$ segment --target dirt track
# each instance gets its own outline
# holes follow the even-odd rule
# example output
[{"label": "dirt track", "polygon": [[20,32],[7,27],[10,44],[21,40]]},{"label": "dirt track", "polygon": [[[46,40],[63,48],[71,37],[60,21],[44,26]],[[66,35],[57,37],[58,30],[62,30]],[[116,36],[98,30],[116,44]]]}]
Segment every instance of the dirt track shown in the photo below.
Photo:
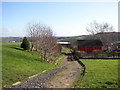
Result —
[{"label": "dirt track", "polygon": [[80,69],[81,67],[77,61],[67,61],[67,60],[66,58],[66,63],[64,67],[66,67],[65,70],[64,70],[59,73],[58,73],[48,82],[47,83],[46,87],[51,88],[69,88],[73,86],[74,84],[74,83],[80,75]]},{"label": "dirt track", "polygon": [[81,66],[80,65],[77,61],[68,61],[68,59],[66,59],[70,56],[68,55],[63,61],[60,68],[55,69],[41,75],[35,77],[31,79],[30,79],[27,81],[21,84],[14,86],[11,87],[13,88],[69,88],[73,87],[74,83],[80,75]]}]

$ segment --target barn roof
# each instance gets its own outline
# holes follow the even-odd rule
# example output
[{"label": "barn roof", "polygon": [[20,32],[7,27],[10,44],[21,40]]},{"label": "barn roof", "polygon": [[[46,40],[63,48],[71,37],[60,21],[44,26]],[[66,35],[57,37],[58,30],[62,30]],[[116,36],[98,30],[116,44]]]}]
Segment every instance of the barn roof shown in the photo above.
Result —
[{"label": "barn roof", "polygon": [[99,40],[77,40],[78,47],[79,46],[103,46],[102,42]]}]

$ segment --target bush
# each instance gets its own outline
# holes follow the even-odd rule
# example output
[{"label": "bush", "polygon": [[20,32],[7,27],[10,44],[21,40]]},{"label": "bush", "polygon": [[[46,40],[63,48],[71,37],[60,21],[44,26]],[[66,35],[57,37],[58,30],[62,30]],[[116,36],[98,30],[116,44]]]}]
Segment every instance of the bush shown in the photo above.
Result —
[{"label": "bush", "polygon": [[29,41],[28,43],[27,37],[24,37],[22,43],[21,44],[21,48],[23,48],[25,50],[29,50],[30,46]]},{"label": "bush", "polygon": [[100,50],[93,50],[94,59],[95,58],[101,58],[102,51]]},{"label": "bush", "polygon": [[80,51],[80,55],[82,58],[86,58],[87,56],[87,52],[83,51]]}]

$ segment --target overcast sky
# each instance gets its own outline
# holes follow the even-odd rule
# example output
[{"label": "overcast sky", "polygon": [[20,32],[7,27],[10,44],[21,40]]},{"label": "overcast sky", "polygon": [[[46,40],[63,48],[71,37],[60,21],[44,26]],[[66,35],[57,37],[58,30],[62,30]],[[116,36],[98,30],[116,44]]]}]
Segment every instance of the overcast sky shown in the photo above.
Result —
[{"label": "overcast sky", "polygon": [[86,30],[86,26],[91,23],[94,19],[95,20],[99,23],[108,22],[108,23],[113,25],[115,31],[118,31],[118,2],[3,2],[2,5],[2,19],[3,27],[2,32],[3,36],[25,36],[26,34],[26,28],[28,23],[33,22],[39,22],[47,25],[51,27],[54,32],[55,32],[56,36],[68,36],[85,35],[87,34]]}]

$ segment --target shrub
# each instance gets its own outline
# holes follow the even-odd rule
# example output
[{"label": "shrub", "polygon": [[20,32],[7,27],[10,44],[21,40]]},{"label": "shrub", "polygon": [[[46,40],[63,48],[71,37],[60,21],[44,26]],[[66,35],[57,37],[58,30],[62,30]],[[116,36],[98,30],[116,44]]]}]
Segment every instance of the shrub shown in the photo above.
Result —
[{"label": "shrub", "polygon": [[22,43],[21,44],[21,48],[23,48],[25,50],[29,50],[30,46],[29,41],[28,43],[27,37],[24,37]]},{"label": "shrub", "polygon": [[101,58],[101,55],[99,55],[103,52],[100,50],[93,50],[94,58]]}]

